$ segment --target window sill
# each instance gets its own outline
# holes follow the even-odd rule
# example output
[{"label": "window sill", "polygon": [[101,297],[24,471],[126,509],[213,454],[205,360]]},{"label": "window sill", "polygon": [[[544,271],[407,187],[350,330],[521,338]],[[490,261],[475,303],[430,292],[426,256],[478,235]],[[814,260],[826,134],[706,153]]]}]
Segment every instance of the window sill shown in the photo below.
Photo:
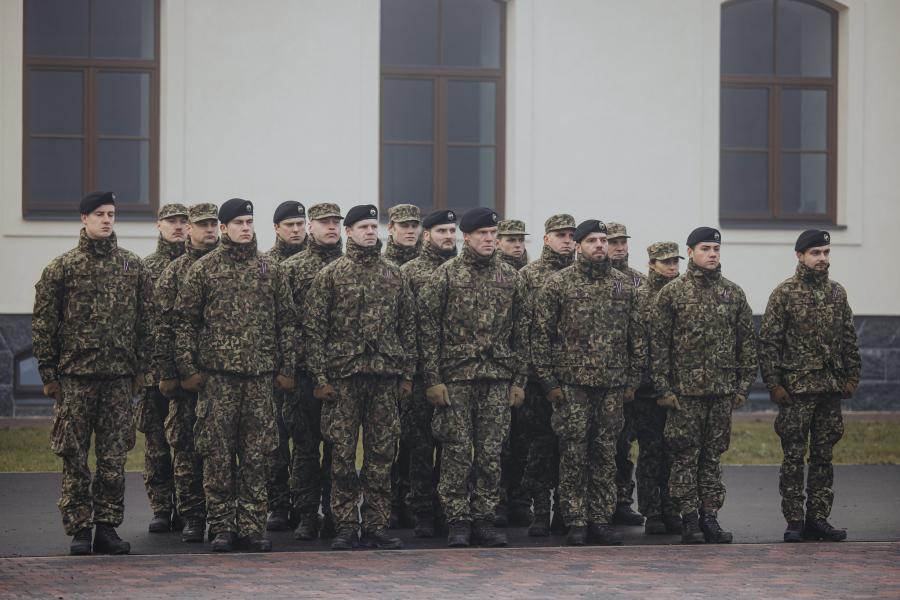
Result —
[{"label": "window sill", "polygon": [[847,225],[832,224],[826,221],[804,220],[738,220],[720,219],[720,228],[725,229],[756,230],[795,230],[815,228],[831,231],[842,231],[847,230]]}]

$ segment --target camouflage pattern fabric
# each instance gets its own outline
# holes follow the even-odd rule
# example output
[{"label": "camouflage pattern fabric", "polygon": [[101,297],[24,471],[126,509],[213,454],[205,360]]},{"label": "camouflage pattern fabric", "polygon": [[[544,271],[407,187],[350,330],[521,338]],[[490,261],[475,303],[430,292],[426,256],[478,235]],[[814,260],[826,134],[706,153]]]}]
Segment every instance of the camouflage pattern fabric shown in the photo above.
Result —
[{"label": "camouflage pattern fabric", "polygon": [[843,436],[844,428],[839,394],[829,393],[799,394],[792,396],[792,403],[788,406],[779,408],[779,413],[775,421],[775,431],[779,435],[784,455],[780,472],[779,489],[782,499],[781,506],[785,521],[804,521],[804,464],[808,446],[809,450],[808,471],[806,478],[806,519],[826,519],[830,514],[834,497],[833,482],[833,448]]},{"label": "camouflage pattern fabric", "polygon": [[308,234],[300,244],[289,244],[276,235],[275,245],[267,252],[267,255],[277,262],[281,263],[290,258],[306,250],[310,245],[310,237]]},{"label": "camouflage pattern fabric", "polygon": [[518,271],[527,265],[529,262],[527,250],[519,257],[504,254],[498,250],[498,253],[500,260],[509,265]]},{"label": "camouflage pattern fabric", "polygon": [[[62,493],[58,504],[66,535],[70,536],[97,523],[105,523],[116,527],[122,523],[124,514],[125,466],[127,454],[135,445],[135,431],[132,425],[133,419],[131,377],[121,377],[101,379],[63,376],[60,381],[63,399],[55,406],[51,440],[51,450],[62,459]],[[88,454],[93,434],[97,467],[93,477],[88,465]]]},{"label": "camouflage pattern fabric", "polygon": [[442,460],[438,492],[449,523],[483,520],[492,522],[499,495],[501,471],[500,458],[503,441],[509,428],[510,412],[508,404],[509,381],[479,380],[475,381],[454,381],[447,383],[450,406],[435,407],[432,423],[433,437],[442,444]]},{"label": "camouflage pattern fabric", "polygon": [[402,266],[408,262],[414,259],[419,255],[422,244],[421,239],[413,246],[409,247],[398,244],[393,240],[392,236],[388,236],[386,247],[384,253],[384,257],[398,266]]},{"label": "camouflage pattern fabric", "polygon": [[516,508],[527,511],[531,509],[532,501],[530,494],[523,486],[523,480],[526,467],[530,442],[526,428],[522,407],[511,409],[511,415],[509,431],[501,450],[501,478],[500,495],[498,507],[511,508]]}]

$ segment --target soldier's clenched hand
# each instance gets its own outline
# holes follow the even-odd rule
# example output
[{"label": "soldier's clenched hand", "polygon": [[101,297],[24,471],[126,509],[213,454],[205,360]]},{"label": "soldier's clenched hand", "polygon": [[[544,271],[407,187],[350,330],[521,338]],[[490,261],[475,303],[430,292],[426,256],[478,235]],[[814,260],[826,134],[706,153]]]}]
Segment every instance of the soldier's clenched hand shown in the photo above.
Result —
[{"label": "soldier's clenched hand", "polygon": [[400,400],[404,400],[410,396],[412,392],[413,382],[408,380],[401,380],[398,385],[398,395]]},{"label": "soldier's clenched hand", "polygon": [[57,401],[57,402],[61,400],[61,389],[60,385],[58,381],[55,381],[48,383],[43,386],[43,393],[45,397],[52,398]]},{"label": "soldier's clenched hand", "polygon": [[565,399],[563,391],[560,387],[556,387],[549,391],[546,397],[551,404],[556,405],[562,403]]},{"label": "soldier's clenched hand", "polygon": [[205,381],[201,373],[194,373],[189,377],[181,381],[181,385],[184,390],[195,393],[199,392],[204,385]]},{"label": "soldier's clenched hand", "polygon": [[630,402],[634,400],[635,396],[635,389],[630,386],[626,386],[624,390],[623,401],[626,402]]},{"label": "soldier's clenched hand", "polygon": [[449,394],[446,385],[442,384],[439,384],[428,387],[426,390],[426,397],[429,402],[430,403],[435,406],[450,406]]},{"label": "soldier's clenched hand", "polygon": [[295,383],[294,378],[278,374],[275,379],[275,383],[276,389],[281,391],[288,392],[294,389]]},{"label": "soldier's clenched hand", "polygon": [[663,407],[669,408],[673,410],[681,410],[681,407],[679,403],[676,395],[672,393],[667,394],[657,399],[657,405]]},{"label": "soldier's clenched hand", "polygon": [[733,398],[732,405],[733,409],[739,409],[746,401],[746,397],[742,394],[735,394]]},{"label": "soldier's clenched hand", "polygon": [[854,380],[849,380],[844,384],[843,395],[843,399],[848,399],[852,397],[858,385],[858,381]]},{"label": "soldier's clenched hand", "polygon": [[789,406],[791,403],[791,399],[786,389],[782,386],[776,386],[769,392],[771,401],[780,406]]},{"label": "soldier's clenched hand", "polygon": [[178,380],[174,378],[170,379],[164,379],[160,380],[158,387],[160,392],[164,397],[169,398],[174,397],[177,391],[179,384]]},{"label": "soldier's clenched hand", "polygon": [[525,397],[525,393],[524,389],[516,385],[512,385],[509,390],[509,406],[513,408],[517,408],[521,406],[524,402]]},{"label": "soldier's clenched hand", "polygon": [[313,391],[313,397],[320,401],[331,401],[337,399],[337,393],[331,384],[326,383],[326,384],[316,386]]}]

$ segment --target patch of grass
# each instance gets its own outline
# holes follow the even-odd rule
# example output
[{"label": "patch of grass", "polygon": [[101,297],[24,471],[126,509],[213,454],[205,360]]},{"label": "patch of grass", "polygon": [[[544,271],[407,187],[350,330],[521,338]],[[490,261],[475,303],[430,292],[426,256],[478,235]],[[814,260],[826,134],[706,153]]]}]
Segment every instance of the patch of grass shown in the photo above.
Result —
[{"label": "patch of grass", "polygon": [[[0,428],[0,472],[39,472],[43,471],[62,472],[62,459],[53,454],[50,449],[50,424],[44,426]],[[126,466],[126,471],[142,471],[144,461],[144,435],[138,431],[134,450],[129,451]],[[93,448],[89,453],[89,464],[92,471],[96,468]]]}]

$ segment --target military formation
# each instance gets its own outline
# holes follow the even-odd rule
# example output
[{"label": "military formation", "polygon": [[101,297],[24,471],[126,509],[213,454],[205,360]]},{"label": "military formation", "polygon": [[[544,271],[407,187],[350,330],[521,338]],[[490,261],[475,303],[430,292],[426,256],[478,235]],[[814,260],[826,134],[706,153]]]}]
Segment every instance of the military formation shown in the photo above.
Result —
[{"label": "military formation", "polygon": [[[388,242],[379,240],[379,208],[361,204],[344,212],[334,203],[283,202],[272,215],[276,244],[266,253],[257,248],[253,202],[238,198],[215,204],[166,204],[159,209],[157,251],[143,259],[116,245],[116,198],[112,192],[95,192],[82,199],[79,245],[49,263],[36,285],[32,339],[46,395],[55,400],[50,449],[64,461],[59,509],[72,554],[127,554],[131,546],[115,532],[124,519],[124,465],[138,429],[146,438],[144,482],[152,514],[150,533],[180,531],[184,543],[209,543],[213,552],[272,550],[266,531],[292,530],[296,540],[331,539],[331,549],[404,547],[392,530],[411,527],[418,538],[445,536],[448,547],[506,546],[506,526],[528,526],[528,536],[564,535],[569,546],[622,544],[620,525],[642,526],[647,535],[679,534],[683,543],[730,543],[733,537],[717,520],[726,495],[720,460],[730,443],[732,412],[744,403],[759,372],[779,412],[774,426],[785,452],[779,481],[786,542],[846,539],[847,532],[828,523],[834,496],[832,452],[843,433],[841,399],[851,398],[859,381],[860,357],[846,290],[828,277],[831,239],[827,231],[805,230],[796,241],[797,272],[772,291],[758,334],[742,287],[722,276],[720,231],[700,226],[688,235],[685,273],[678,243],[663,240],[648,247],[647,276],[630,266],[626,225],[558,214],[546,219],[540,259],[528,262],[525,223],[480,206],[460,216],[444,208],[422,217],[417,206],[402,203],[388,209]],[[97,469],[87,466],[93,437]]]}]

